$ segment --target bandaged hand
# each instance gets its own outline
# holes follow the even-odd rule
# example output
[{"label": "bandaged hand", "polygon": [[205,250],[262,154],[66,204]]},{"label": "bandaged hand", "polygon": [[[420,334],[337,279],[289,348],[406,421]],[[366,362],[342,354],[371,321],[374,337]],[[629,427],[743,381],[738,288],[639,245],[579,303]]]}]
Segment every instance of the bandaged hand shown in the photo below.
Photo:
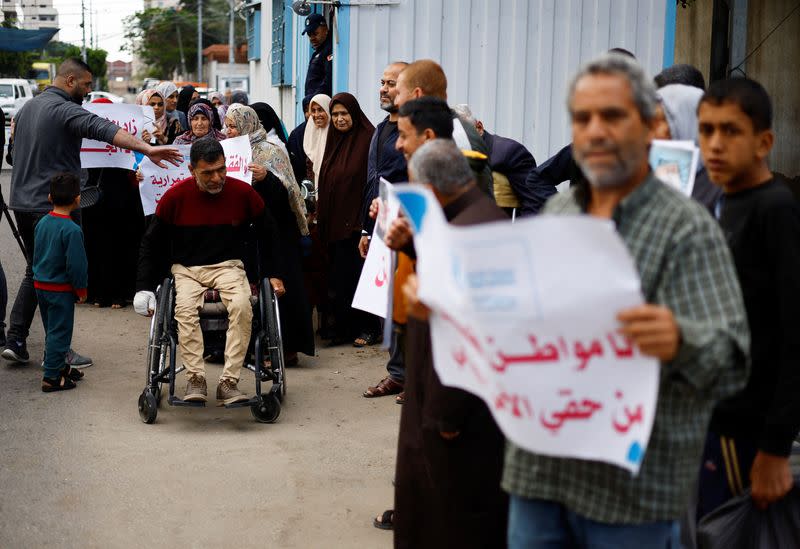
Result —
[{"label": "bandaged hand", "polygon": [[137,292],[134,297],[133,306],[136,313],[145,316],[152,316],[156,306],[156,297],[154,292],[143,290]]}]

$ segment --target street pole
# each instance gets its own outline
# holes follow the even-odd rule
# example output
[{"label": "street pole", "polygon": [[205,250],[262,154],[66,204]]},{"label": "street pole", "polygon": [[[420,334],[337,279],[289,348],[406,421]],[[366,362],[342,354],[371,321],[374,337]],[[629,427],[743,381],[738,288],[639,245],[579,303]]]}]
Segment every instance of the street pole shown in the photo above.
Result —
[{"label": "street pole", "polygon": [[198,15],[197,38],[197,67],[198,83],[201,83],[203,78],[202,57],[202,16],[203,0],[198,0]]},{"label": "street pole", "polygon": [[85,64],[87,61],[86,41],[85,14],[85,7],[84,0],[81,0],[81,18],[82,38],[82,59]]},{"label": "street pole", "polygon": [[234,0],[229,0],[230,6],[229,36],[229,59],[228,61],[230,65],[233,65],[235,61],[235,55],[234,32]]},{"label": "street pole", "polygon": [[186,68],[186,64],[185,60],[181,34],[180,23],[176,17],[176,27],[181,67],[181,79],[186,78],[187,74]]},{"label": "street pole", "polygon": [[89,0],[89,14],[90,36],[90,40],[91,48],[93,49],[96,47],[95,43],[94,30],[93,21],[93,17],[92,0]]}]

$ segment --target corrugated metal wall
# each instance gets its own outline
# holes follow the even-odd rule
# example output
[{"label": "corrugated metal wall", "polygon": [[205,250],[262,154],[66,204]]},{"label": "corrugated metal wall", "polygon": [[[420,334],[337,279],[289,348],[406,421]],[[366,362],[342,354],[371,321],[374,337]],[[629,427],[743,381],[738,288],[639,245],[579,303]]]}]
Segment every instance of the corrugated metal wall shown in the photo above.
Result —
[{"label": "corrugated metal wall", "polygon": [[581,63],[613,47],[623,47],[634,52],[642,64],[654,75],[662,66],[666,5],[670,0],[401,0],[396,6],[361,6],[349,8],[350,25],[349,90],[357,97],[368,116],[376,123],[386,115],[378,107],[378,82],[383,69],[390,61],[431,58],[441,63],[448,77],[448,100],[450,104],[467,103],[490,132],[514,138],[526,144],[540,163],[571,140],[565,106],[566,91],[569,79]]}]

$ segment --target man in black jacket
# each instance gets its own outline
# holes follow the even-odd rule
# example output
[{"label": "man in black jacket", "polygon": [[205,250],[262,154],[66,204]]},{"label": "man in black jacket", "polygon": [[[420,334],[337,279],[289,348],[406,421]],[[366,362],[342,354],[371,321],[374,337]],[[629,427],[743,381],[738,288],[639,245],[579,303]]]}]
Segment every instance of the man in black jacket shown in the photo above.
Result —
[{"label": "man in black jacket", "polygon": [[789,189],[771,173],[766,162],[774,140],[770,97],[759,83],[745,78],[714,82],[701,99],[698,110],[700,147],[710,180],[726,193],[717,214],[731,249],[742,290],[751,332],[752,369],[746,387],[739,393],[719,403],[713,413],[701,465],[698,500],[698,518],[712,511],[729,499],[742,493],[749,485],[754,503],[762,509],[785,496],[794,485],[788,461],[792,444],[800,428],[800,369],[797,362],[800,355],[800,340],[796,333],[796,316],[800,303],[800,208]]},{"label": "man in black jacket", "polygon": [[[489,152],[489,165],[492,171],[504,175],[508,180],[515,195],[522,191],[529,173],[536,167],[536,162],[533,156],[523,144],[513,139],[489,133],[485,129],[481,120],[477,120],[467,104],[458,104],[453,109],[460,118],[474,125],[477,132],[483,139]],[[499,202],[500,198],[497,194],[498,185],[495,181],[495,195]]]},{"label": "man in black jacket", "polygon": [[305,85],[305,96],[312,97],[317,94],[325,94],[332,97],[332,62],[333,58],[332,45],[332,39],[325,18],[320,14],[310,14],[305,21],[305,27],[302,34],[307,34],[314,51],[309,62]]}]

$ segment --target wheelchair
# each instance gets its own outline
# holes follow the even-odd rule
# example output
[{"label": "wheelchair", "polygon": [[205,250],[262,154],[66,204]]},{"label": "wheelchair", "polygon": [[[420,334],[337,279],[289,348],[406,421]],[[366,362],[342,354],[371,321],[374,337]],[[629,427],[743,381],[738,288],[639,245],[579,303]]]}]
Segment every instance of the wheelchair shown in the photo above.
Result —
[{"label": "wheelchair", "polygon": [[[285,366],[279,316],[278,300],[267,278],[262,278],[257,286],[251,285],[251,304],[253,308],[253,328],[244,367],[255,374],[255,394],[250,400],[225,405],[226,408],[249,407],[256,422],[273,423],[278,419],[286,392]],[[175,299],[174,279],[167,276],[157,289],[156,309],[151,319],[146,356],[146,385],[138,400],[138,409],[141,420],[148,425],[155,422],[162,399],[163,386],[168,383],[168,394],[167,403],[172,406],[205,407],[205,402],[186,401],[175,395],[176,376],[186,368],[177,366],[178,330],[174,317]],[[215,291],[205,290],[203,306],[198,314],[204,336],[209,332],[224,332],[227,328],[227,312]],[[266,392],[261,385],[271,383]]]}]

